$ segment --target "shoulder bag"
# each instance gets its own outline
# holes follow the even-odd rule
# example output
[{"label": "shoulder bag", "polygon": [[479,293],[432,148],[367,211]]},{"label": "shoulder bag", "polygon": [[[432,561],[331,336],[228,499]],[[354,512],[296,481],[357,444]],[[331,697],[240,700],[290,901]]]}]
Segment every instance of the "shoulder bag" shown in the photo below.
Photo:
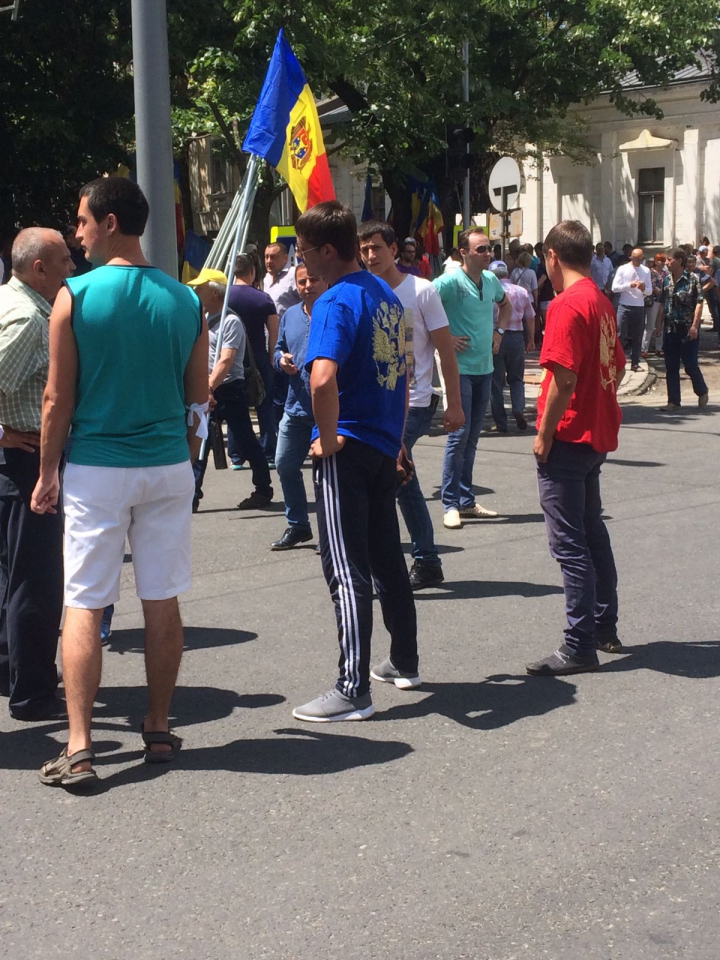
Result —
[{"label": "shoulder bag", "polygon": [[245,366],[244,389],[246,401],[249,407],[257,408],[262,403],[266,396],[266,392],[264,382],[256,364],[251,344],[248,336],[246,340],[246,358],[249,363]]}]

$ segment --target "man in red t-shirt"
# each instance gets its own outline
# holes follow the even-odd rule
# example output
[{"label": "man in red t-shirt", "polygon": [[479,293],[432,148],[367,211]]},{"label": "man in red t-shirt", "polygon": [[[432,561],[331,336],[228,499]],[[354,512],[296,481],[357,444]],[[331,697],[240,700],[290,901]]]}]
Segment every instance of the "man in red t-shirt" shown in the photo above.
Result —
[{"label": "man in red t-shirt", "polygon": [[545,241],[547,275],[558,295],[549,306],[540,363],[544,370],[538,403],[537,436],[533,447],[537,463],[540,502],[545,516],[551,555],[560,563],[563,577],[567,619],[564,641],[557,651],[544,659],[526,666],[529,674],[555,676],[595,670],[599,667],[596,649],[619,653],[617,575],[609,534],[601,517],[600,469],[608,453],[617,449],[621,416],[616,389],[624,374],[625,356],[618,339],[616,318],[612,305],[592,280],[590,269],[593,247],[589,231],[578,221],[562,221],[551,230]]}]

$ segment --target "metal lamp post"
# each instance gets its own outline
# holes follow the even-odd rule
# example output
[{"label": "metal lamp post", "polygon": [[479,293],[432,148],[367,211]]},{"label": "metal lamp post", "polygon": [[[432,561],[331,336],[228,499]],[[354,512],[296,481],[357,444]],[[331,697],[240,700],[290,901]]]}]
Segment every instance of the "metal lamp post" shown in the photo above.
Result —
[{"label": "metal lamp post", "polygon": [[136,120],[136,158],[137,180],[148,200],[150,213],[142,244],[145,256],[154,265],[176,279],[178,274],[169,72],[166,0],[131,0],[134,89]]}]

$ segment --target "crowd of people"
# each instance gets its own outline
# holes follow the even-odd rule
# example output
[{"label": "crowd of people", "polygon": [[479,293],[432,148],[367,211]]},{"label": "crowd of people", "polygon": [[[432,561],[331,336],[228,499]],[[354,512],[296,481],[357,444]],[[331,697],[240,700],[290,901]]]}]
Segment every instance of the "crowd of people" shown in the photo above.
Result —
[{"label": "crowd of people", "polygon": [[[477,502],[473,484],[476,450],[489,406],[499,432],[508,430],[503,390],[507,381],[515,426],[527,430],[523,374],[525,353],[541,346],[542,377],[533,450],[551,554],[561,564],[568,620],[558,650],[526,668],[530,675],[556,676],[598,669],[597,650],[619,652],[617,574],[602,513],[599,472],[607,454],[617,448],[620,414],[616,393],[627,363],[609,293],[616,293],[633,363],[645,327],[646,291],[658,291],[655,329],[662,327],[668,372],[677,358],[677,404],[680,361],[691,367],[697,310],[708,290],[679,249],[649,270],[640,251],[595,250],[585,226],[563,220],[534,249],[513,242],[504,260],[479,226],[466,229],[434,281],[420,247],[411,237],[399,244],[392,226],[376,220],[357,225],[352,211],[335,201],[311,207],[296,223],[296,266],[281,243],[267,246],[263,284],[253,250],[237,256],[232,278],[208,269],[184,286],[147,263],[140,244],[149,209],[140,187],[125,178],[104,178],[82,187],[72,251],[58,232],[36,227],[19,232],[12,249],[12,277],[0,291],[0,513],[2,596],[0,690],[16,720],[36,721],[68,715],[70,739],[60,755],[42,766],[41,782],[71,789],[95,784],[91,730],[93,704],[101,678],[102,642],[116,600],[127,538],[145,621],[148,705],[141,729],[146,763],[170,763],[182,744],[167,722],[184,642],[177,596],[191,586],[190,520],[200,507],[209,452],[208,425],[225,426],[231,466],[251,469],[253,493],[238,504],[240,510],[263,509],[274,500],[271,470],[276,469],[285,506],[286,528],[269,546],[274,550],[294,549],[314,540],[302,467],[311,456],[320,563],[335,607],[340,653],[339,674],[332,687],[292,711],[296,719],[312,722],[365,720],[374,714],[370,680],[412,690],[421,684],[414,591],[438,585],[445,578],[415,458],[417,440],[429,432],[442,397],[445,446],[441,480],[443,523],[449,531],[498,514]],[[371,666],[372,602],[376,591],[390,638],[389,657]],[[62,644],[64,702],[57,695],[56,647],[64,601]],[[398,505],[413,544],[409,571],[402,548]],[[702,405],[708,390],[692,377]]]}]

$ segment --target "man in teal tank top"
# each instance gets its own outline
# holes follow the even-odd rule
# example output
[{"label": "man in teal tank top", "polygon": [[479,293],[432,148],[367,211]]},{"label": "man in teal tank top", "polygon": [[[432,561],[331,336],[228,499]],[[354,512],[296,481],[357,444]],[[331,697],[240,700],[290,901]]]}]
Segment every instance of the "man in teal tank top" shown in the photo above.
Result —
[{"label": "man in teal tank top", "polygon": [[148,706],[142,729],[146,762],[166,762],[175,758],[181,742],[168,728],[168,714],[184,644],[177,595],[190,587],[190,526],[194,481],[190,459],[197,457],[207,401],[207,330],[196,294],[146,262],[139,244],[148,215],[148,204],[139,187],[128,179],[112,177],[93,181],[81,189],[77,235],[89,260],[100,266],[60,290],[50,318],[50,368],[42,415],[40,476],[31,501],[35,513],[55,512],[59,494],[59,463],[71,428],[72,444],[63,479],[65,593],[66,617],[62,640],[65,688],[70,728],[67,749],[41,769],[41,782],[71,788],[91,787],[96,782],[90,732],[92,709],[101,674],[100,622],[104,608],[117,601],[126,536],[130,542],[137,590],[145,618]]}]

